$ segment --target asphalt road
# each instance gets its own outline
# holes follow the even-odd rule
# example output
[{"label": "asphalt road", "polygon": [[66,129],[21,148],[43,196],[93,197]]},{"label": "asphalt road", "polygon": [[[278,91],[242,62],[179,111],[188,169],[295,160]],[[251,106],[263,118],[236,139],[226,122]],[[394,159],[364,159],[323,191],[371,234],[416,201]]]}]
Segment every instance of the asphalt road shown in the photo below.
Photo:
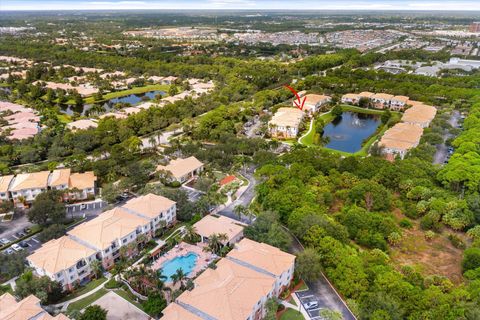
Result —
[{"label": "asphalt road", "polygon": [[[313,282],[307,282],[308,290],[295,293],[303,305],[310,301],[317,301],[320,307],[311,310],[307,310],[307,312],[312,319],[318,320],[322,319],[319,315],[320,310],[324,308],[341,312],[344,320],[356,320],[356,318],[346,305],[326,278],[323,273],[322,273],[317,281]],[[303,246],[294,238],[290,251],[295,254],[304,250]]]},{"label": "asphalt road", "polygon": [[241,174],[249,180],[249,186],[244,192],[241,197],[240,197],[225,208],[217,213],[217,214],[225,216],[247,224],[253,223],[253,218],[242,215],[239,219],[239,216],[234,212],[234,208],[239,205],[246,207],[248,207],[252,201],[255,196],[255,186],[258,184],[254,176],[255,167],[251,166],[252,167],[248,167],[246,171]]},{"label": "asphalt road", "polygon": [[[435,164],[439,164],[443,165],[446,160],[448,155],[448,151],[447,147],[445,143],[441,143],[443,144],[437,145],[437,149],[435,154],[434,157],[433,163]],[[458,126],[461,114],[456,110],[454,110],[449,120],[450,125],[455,128]],[[445,142],[448,138],[452,137],[452,133],[451,135],[447,130],[443,136],[443,141]]]}]

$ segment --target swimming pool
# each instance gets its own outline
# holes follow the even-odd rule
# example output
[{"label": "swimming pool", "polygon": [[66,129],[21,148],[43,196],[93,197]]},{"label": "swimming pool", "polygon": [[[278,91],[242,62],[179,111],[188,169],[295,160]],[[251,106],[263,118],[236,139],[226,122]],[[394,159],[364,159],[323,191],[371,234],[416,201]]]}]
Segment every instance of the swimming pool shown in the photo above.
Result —
[{"label": "swimming pool", "polygon": [[198,256],[196,253],[190,252],[188,254],[176,257],[163,263],[161,266],[162,270],[162,275],[167,277],[167,283],[172,281],[172,275],[175,274],[178,269],[182,269],[185,275],[189,275],[195,267]]}]

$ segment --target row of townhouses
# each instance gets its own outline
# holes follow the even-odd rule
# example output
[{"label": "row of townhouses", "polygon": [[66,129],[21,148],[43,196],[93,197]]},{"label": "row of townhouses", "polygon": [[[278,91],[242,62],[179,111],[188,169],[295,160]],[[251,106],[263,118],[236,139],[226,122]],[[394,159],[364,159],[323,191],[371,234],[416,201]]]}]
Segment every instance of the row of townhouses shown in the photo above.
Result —
[{"label": "row of townhouses", "polygon": [[411,105],[410,102],[409,97],[405,96],[395,96],[390,94],[382,93],[362,92],[358,94],[354,93],[349,93],[342,96],[341,102],[344,103],[355,105],[359,104],[361,98],[366,99],[376,108],[381,109],[388,109],[396,111],[400,111],[407,107],[407,105]]},{"label": "row of townhouses", "polygon": [[[295,138],[298,134],[299,128],[302,121],[307,115],[312,115],[318,112],[322,106],[326,105],[331,101],[331,97],[324,95],[312,94],[308,94],[304,91],[302,91],[297,94],[301,101],[299,103],[297,96],[294,96],[292,100],[292,108],[285,107],[279,108],[272,118],[268,123],[268,126],[271,136],[278,138],[286,138],[284,139]],[[297,105],[298,103],[304,107],[300,110]]]},{"label": "row of townhouses", "polygon": [[265,306],[268,299],[278,297],[291,283],[294,272],[295,256],[263,243],[259,243],[248,239],[244,239],[237,243],[227,256],[219,261],[214,269],[208,268],[194,280],[194,288],[184,292],[164,310],[162,320],[210,320],[214,319],[231,320],[261,320],[265,315]]},{"label": "row of townhouses", "polygon": [[46,243],[27,258],[28,264],[34,269],[36,274],[40,276],[45,275],[61,284],[65,290],[70,290],[77,284],[88,282],[92,276],[91,262],[99,261],[106,270],[111,269],[120,257],[121,247],[128,249],[126,255],[133,255],[142,247],[144,243],[153,237],[157,229],[172,225],[176,222],[176,203],[164,197],[150,194],[129,200],[125,205],[102,213],[92,220],[82,223],[71,230],[64,236]]},{"label": "row of townhouses", "polygon": [[71,173],[70,169],[58,169],[51,172],[45,171],[30,173],[26,173],[15,175],[0,176],[0,201],[13,201],[16,206],[22,206],[30,204],[41,193],[49,189],[60,190],[65,190],[65,200],[81,200],[95,196],[96,184],[96,177],[93,172],[77,173]]},{"label": "row of townhouses", "polygon": [[68,317],[61,313],[55,316],[52,316],[46,311],[41,307],[40,300],[35,295],[30,295],[23,299],[19,301],[16,300],[14,296],[9,293],[4,293],[6,294],[0,295],[0,320],[69,320]]}]

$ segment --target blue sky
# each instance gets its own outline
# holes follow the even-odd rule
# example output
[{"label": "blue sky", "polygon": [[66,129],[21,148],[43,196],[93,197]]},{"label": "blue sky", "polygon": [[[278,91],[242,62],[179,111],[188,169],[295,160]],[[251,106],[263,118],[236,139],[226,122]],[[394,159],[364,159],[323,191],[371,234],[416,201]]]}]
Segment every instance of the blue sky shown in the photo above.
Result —
[{"label": "blue sky", "polygon": [[11,10],[115,10],[123,9],[125,10],[132,9],[249,9],[256,10],[266,9],[323,10],[443,10],[454,11],[461,10],[472,11],[476,10],[480,11],[480,0],[365,0],[337,0],[333,1],[317,0],[282,0],[278,1],[268,0],[178,0],[174,1],[170,0],[44,0],[0,0],[0,11]]}]

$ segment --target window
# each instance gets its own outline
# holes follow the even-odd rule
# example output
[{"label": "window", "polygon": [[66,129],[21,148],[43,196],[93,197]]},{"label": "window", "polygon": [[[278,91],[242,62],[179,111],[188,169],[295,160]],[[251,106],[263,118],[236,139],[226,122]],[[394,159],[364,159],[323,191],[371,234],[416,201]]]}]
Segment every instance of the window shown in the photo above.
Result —
[{"label": "window", "polygon": [[123,239],[122,243],[123,241],[124,245],[127,241],[127,239]]},{"label": "window", "polygon": [[73,273],[74,268],[73,267],[69,269],[70,274],[72,271]]}]

